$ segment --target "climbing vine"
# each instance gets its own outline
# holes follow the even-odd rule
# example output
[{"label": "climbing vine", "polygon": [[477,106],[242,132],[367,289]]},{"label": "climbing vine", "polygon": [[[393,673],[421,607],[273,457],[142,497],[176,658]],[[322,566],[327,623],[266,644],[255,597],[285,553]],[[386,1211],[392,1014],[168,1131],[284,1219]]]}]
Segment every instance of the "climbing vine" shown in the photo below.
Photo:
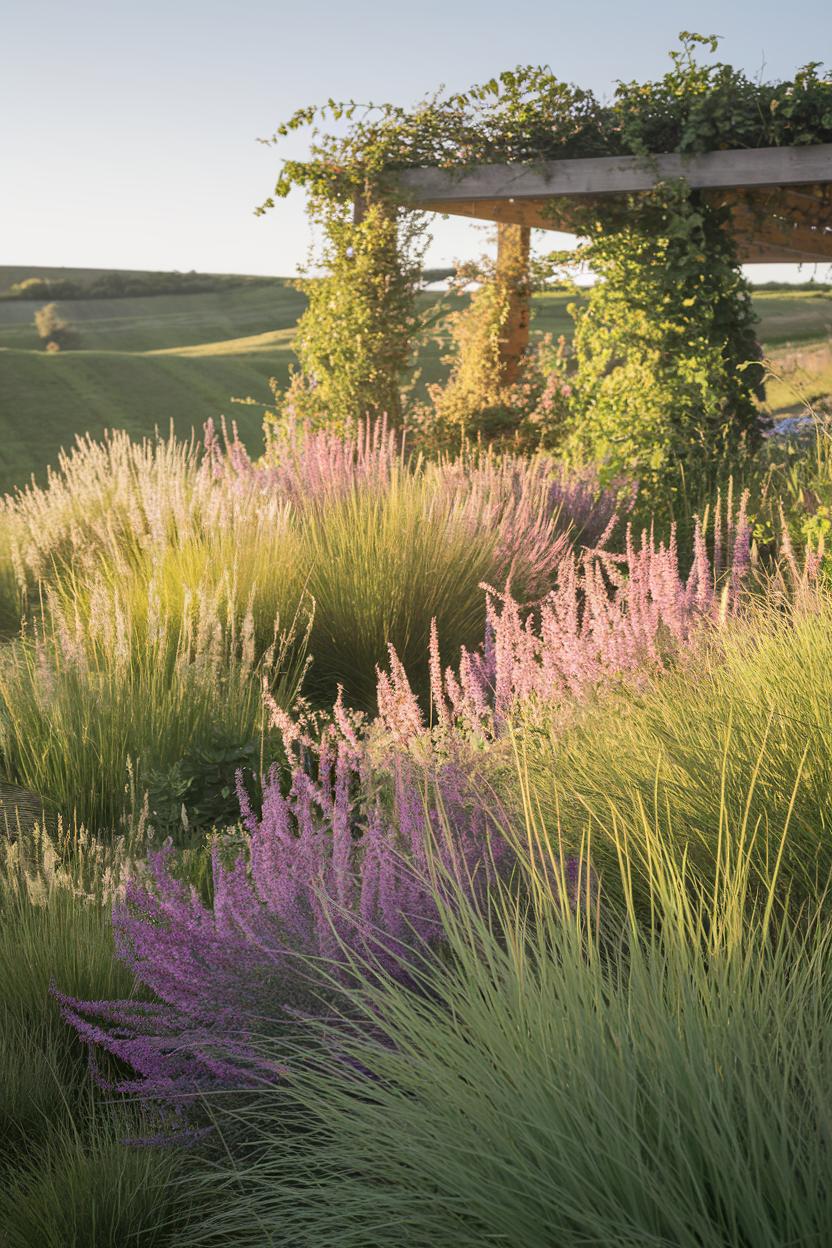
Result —
[{"label": "climbing vine", "polygon": [[762,397],[762,371],[749,290],[740,270],[733,236],[726,228],[727,210],[690,191],[683,182],[661,185],[651,194],[608,207],[603,220],[587,221],[589,240],[580,253],[599,279],[573,313],[575,321],[572,403],[563,428],[563,450],[572,458],[600,463],[611,477],[638,466],[643,501],[659,506],[686,477],[702,479],[707,470],[717,476],[737,470],[762,441],[757,400]]},{"label": "climbing vine", "polygon": [[[762,83],[715,59],[718,39],[683,33],[667,73],[653,83],[620,82],[610,103],[600,103],[591,92],[558,81],[545,66],[513,69],[464,92],[434,94],[412,109],[352,101],[301,109],[277,129],[275,143],[308,126],[312,131],[309,157],[285,162],[265,212],[294,187],[303,188],[322,234],[325,277],[309,281],[310,304],[297,335],[300,365],[283,405],[319,420],[343,421],[381,410],[402,419],[401,391],[419,324],[417,305],[419,270],[426,240],[422,214],[409,210],[396,184],[399,171],[423,165],[462,171],[481,163],[528,163],[570,157],[702,152],[716,149],[832,142],[832,79],[814,62],[788,82]],[[504,334],[510,293],[504,274],[493,273],[451,325],[454,349],[448,385],[431,389],[432,423],[440,443],[452,431],[529,445],[535,438],[576,458],[601,459],[613,475],[623,467],[637,471],[656,498],[666,495],[669,480],[704,463],[731,465],[754,449],[760,437],[755,399],[761,383],[749,296],[726,223],[726,208],[678,182],[640,196],[598,198],[583,211],[584,257],[599,278],[576,317],[574,358],[567,378],[562,353],[533,351],[519,377],[501,373],[499,341]],[[423,408],[414,415],[423,431],[432,427]],[[355,199],[364,207],[354,222],[350,208]],[[544,369],[554,359],[551,386]]]},{"label": "climbing vine", "polygon": [[297,283],[308,296],[308,305],[298,324],[295,348],[300,364],[279,404],[279,414],[291,414],[302,419],[342,427],[358,416],[386,415],[398,422],[401,417],[401,387],[412,353],[417,314],[415,301],[420,279],[426,236],[424,220],[384,200],[368,202],[358,220],[353,220],[352,204],[325,200],[315,207],[324,238],[321,262],[327,274]]}]

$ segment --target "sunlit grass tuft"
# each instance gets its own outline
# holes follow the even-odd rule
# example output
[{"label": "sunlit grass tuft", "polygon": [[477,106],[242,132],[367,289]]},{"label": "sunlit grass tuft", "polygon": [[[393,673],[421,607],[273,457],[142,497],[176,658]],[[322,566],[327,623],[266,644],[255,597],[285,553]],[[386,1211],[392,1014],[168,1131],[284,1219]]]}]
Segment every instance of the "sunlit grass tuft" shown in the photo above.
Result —
[{"label": "sunlit grass tuft", "polygon": [[[725,810],[725,837],[739,847],[714,884],[685,867],[636,802],[608,810],[606,833],[618,856],[598,877],[585,868],[586,898],[576,911],[563,903],[543,846],[558,842],[558,829],[532,816],[516,833],[532,847],[524,888],[501,891],[490,916],[447,905],[444,920],[449,955],[438,964],[417,967],[415,990],[360,965],[342,1018],[312,1029],[303,1051],[296,1051],[285,1087],[267,1089],[236,1110],[217,1101],[216,1115],[234,1159],[207,1170],[203,1182],[219,1199],[191,1239],[192,1244],[336,1244],[344,1248],[478,1248],[484,1243],[539,1248],[560,1244],[769,1247],[824,1242],[832,1225],[827,1112],[832,1086],[832,929],[823,906],[788,911],[774,862],[761,889],[750,834],[745,846]],[[648,900],[646,911],[635,901],[634,876]]]}]

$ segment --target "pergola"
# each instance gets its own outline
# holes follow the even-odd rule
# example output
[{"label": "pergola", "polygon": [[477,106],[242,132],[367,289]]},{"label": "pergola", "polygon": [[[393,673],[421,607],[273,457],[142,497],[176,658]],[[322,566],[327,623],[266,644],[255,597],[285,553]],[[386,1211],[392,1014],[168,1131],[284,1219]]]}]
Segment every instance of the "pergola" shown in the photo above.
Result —
[{"label": "pergola", "polygon": [[[663,181],[684,178],[690,187],[730,210],[730,224],[742,263],[775,263],[832,262],[832,144],[717,151],[699,155],[660,154],[649,157],[607,157],[553,160],[534,165],[487,165],[464,171],[424,167],[400,173],[398,181],[403,201],[421,210],[495,222],[498,226],[498,267],[517,264],[518,253],[527,267],[531,228],[578,233],[575,210],[607,195],[644,193]],[[506,378],[513,379],[529,341],[530,297],[521,287],[515,294],[502,352]]]}]

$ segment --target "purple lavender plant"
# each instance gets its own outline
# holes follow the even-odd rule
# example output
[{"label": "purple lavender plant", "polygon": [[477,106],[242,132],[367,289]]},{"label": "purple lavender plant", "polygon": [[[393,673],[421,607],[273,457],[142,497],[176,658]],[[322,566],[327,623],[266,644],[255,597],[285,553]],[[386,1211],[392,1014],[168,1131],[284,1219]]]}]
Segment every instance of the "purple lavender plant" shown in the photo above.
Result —
[{"label": "purple lavender plant", "polygon": [[366,757],[330,728],[322,738],[315,778],[296,767],[288,795],[282,794],[276,773],[266,784],[261,818],[256,816],[240,783],[240,797],[249,849],[226,862],[222,844],[213,846],[213,905],[173,876],[170,846],[150,857],[150,881],[133,881],[113,915],[117,954],[154,1001],[77,1001],[56,993],[64,1017],[90,1046],[126,1063],[132,1074],[115,1082],[117,1090],[178,1103],[213,1086],[237,1086],[282,1076],[280,1066],[266,1067],[251,1045],[251,1036],[279,1028],[297,1028],[311,1015],[332,1008],[340,986],[351,982],[356,965],[406,979],[409,966],[441,940],[440,899],[461,894],[481,904],[506,852],[505,844],[484,810],[473,801],[470,783],[452,766],[433,778],[434,804],[429,804],[425,780],[402,758],[393,769],[386,796],[373,791]]},{"label": "purple lavender plant", "polygon": [[[556,587],[532,608],[523,608],[509,592],[500,593],[487,585],[486,639],[481,652],[462,650],[457,668],[442,669],[435,627],[430,642],[431,695],[434,724],[446,730],[498,735],[512,710],[540,705],[550,714],[557,706],[567,710],[594,688],[662,666],[668,658],[683,651],[706,626],[718,626],[736,612],[750,561],[750,531],[743,497],[737,515],[715,529],[713,563],[708,555],[702,525],[696,524],[692,565],[686,578],[680,572],[674,535],[666,545],[645,532],[637,543],[628,527],[624,554],[618,556],[600,547],[578,553],[571,550],[562,553],[555,573]],[[425,721],[398,656],[391,650],[389,671],[378,675],[379,720],[394,741],[403,743],[426,730]]]}]

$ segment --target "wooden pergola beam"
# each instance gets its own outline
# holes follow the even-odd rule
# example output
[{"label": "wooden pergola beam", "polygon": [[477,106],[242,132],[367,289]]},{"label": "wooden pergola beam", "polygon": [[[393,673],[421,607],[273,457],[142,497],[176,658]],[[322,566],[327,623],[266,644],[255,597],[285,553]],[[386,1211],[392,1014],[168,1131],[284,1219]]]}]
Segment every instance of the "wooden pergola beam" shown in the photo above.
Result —
[{"label": "wooden pergola beam", "polygon": [[738,192],[736,197],[738,202],[742,203],[753,211],[761,210],[820,227],[832,228],[832,182],[825,184],[820,183],[804,186],[770,188],[763,190]]},{"label": "wooden pergola beam", "polygon": [[436,168],[421,168],[399,172],[396,182],[404,198],[415,206],[462,201],[633,193],[652,189],[658,182],[684,178],[693,189],[707,189],[795,185],[832,181],[832,143],[806,146],[729,150],[687,156],[676,153],[660,154],[645,158],[628,156],[566,159],[541,162],[535,165],[485,165],[466,171]]},{"label": "wooden pergola beam", "polygon": [[[791,202],[772,193],[764,211],[737,205],[732,212],[740,260],[744,262],[820,262],[832,259],[832,233],[797,221],[791,223],[781,214],[790,210]],[[521,199],[513,200],[480,200],[427,203],[421,206],[426,210],[471,219],[570,233],[579,232],[580,226],[569,213],[569,200]],[[771,204],[777,204],[778,216],[772,215]],[[819,203],[817,199],[806,197],[808,203]]]},{"label": "wooden pergola beam", "polygon": [[423,210],[506,224],[575,233],[581,228],[571,207],[606,195],[649,192],[659,181],[684,177],[692,188],[710,192],[709,197],[732,204],[736,219],[736,230],[740,259],[744,262],[821,262],[831,259],[828,230],[832,228],[832,144],[720,151],[698,155],[660,154],[648,158],[628,157],[583,158],[542,162],[537,165],[485,165],[466,172],[435,168],[407,170],[397,176],[404,201]]},{"label": "wooden pergola beam", "polygon": [[490,199],[438,201],[419,204],[419,208],[428,211],[486,221],[574,233],[575,225],[570,215],[567,201],[542,198],[521,198],[517,199]]},{"label": "wooden pergola beam", "polygon": [[732,229],[741,247],[755,245],[767,247],[785,254],[793,253],[812,258],[818,262],[832,261],[832,230],[820,229],[778,217],[772,216],[761,218],[750,212],[734,211],[732,215]]},{"label": "wooden pergola beam", "polygon": [[745,264],[759,263],[772,264],[784,263],[793,264],[816,264],[829,262],[815,252],[804,252],[795,248],[779,247],[764,243],[758,243],[751,240],[738,242],[738,252],[740,263]]},{"label": "wooden pergola beam", "polygon": [[[498,272],[521,274],[514,283],[509,321],[500,352],[504,380],[515,380],[528,342],[530,293],[527,278],[530,228],[577,233],[580,229],[574,210],[578,204],[585,209],[594,197],[648,192],[661,182],[684,179],[692,189],[710,193],[708,198],[731,207],[731,227],[742,263],[795,263],[832,261],[832,143],[720,151],[691,155],[670,153],[639,157],[628,156],[565,159],[526,164],[483,165],[469,170],[423,168],[400,171],[395,177],[402,202],[416,209],[498,223]],[[360,219],[363,205],[356,200],[356,219]]]}]

